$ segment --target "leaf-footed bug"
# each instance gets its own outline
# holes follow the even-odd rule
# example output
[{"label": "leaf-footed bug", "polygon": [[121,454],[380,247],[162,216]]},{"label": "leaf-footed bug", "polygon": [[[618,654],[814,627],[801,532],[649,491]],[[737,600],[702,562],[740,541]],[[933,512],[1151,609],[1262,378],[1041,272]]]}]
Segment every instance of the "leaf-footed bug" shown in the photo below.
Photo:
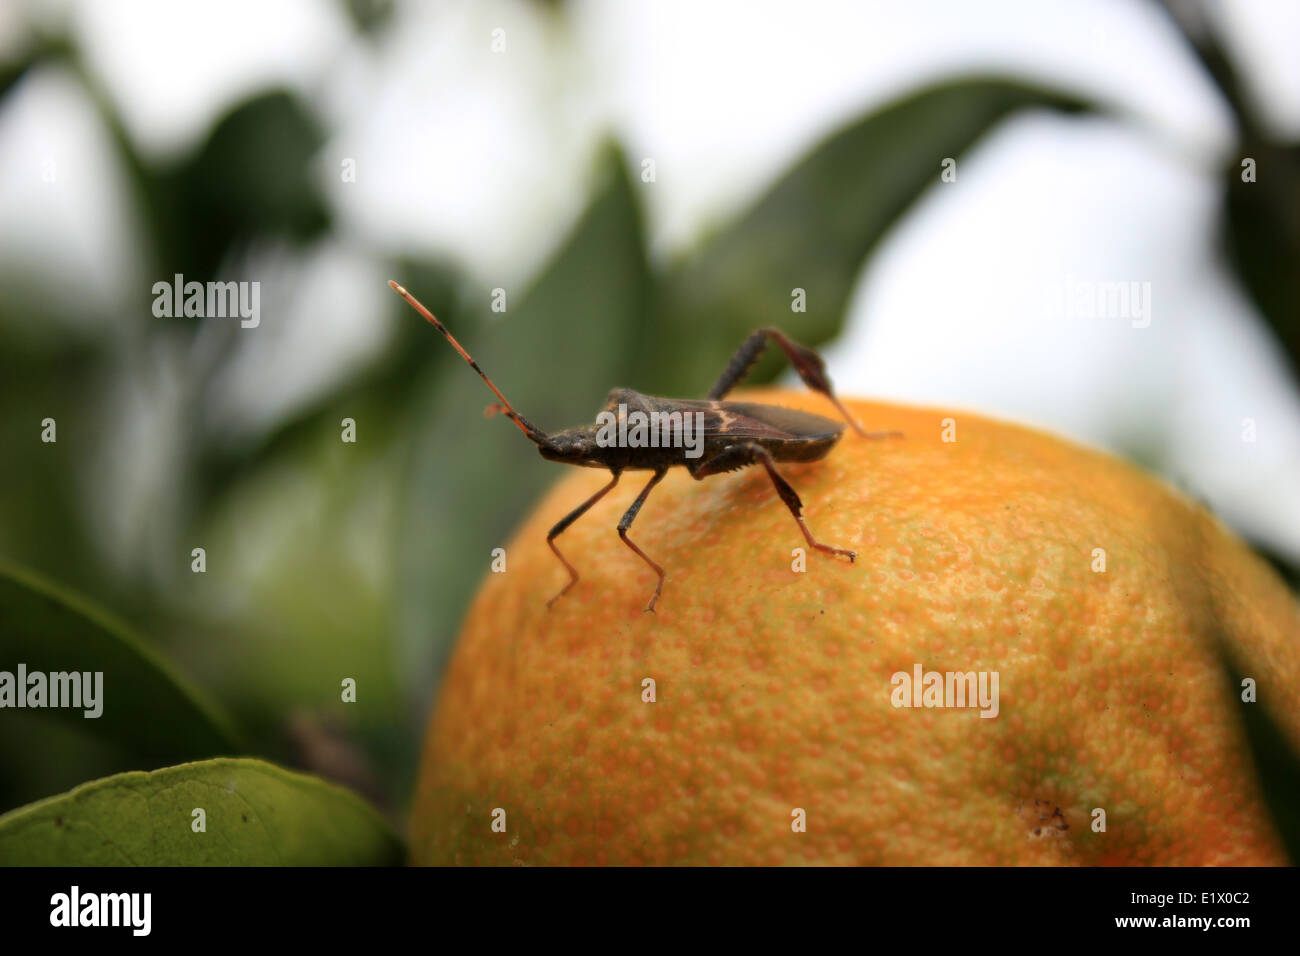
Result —
[{"label": "leaf-footed bug", "polygon": [[[650,493],[672,466],[684,465],[696,480],[757,464],[763,465],[782,501],[788,506],[810,548],[854,561],[857,552],[817,542],[802,517],[802,503],[797,493],[774,467],[776,461],[809,462],[825,457],[842,436],[844,424],[817,414],[759,403],[722,400],[756,362],[771,338],[783,350],[806,385],[829,398],[847,422],[864,438],[902,437],[900,432],[866,433],[834,395],[821,358],[774,328],[755,329],[738,349],[704,400],[684,400],[647,396],[630,389],[613,388],[595,425],[581,426],[547,434],[520,415],[444,325],[400,284],[390,280],[389,286],[433,325],[484,381],[499,400],[486,408],[489,414],[500,412],[511,419],[549,461],[610,470],[611,481],[554,525],[547,536],[548,545],[569,572],[570,581],[546,603],[548,608],[580,579],[578,572],[557,548],[554,539],[616,486],[624,470],[650,470],[654,474],[617,524],[621,540],[654,570],[659,580],[645,610],[652,612],[664,586],[665,571],[627,536],[630,527]],[[695,446],[690,448],[691,418],[698,423]]]}]

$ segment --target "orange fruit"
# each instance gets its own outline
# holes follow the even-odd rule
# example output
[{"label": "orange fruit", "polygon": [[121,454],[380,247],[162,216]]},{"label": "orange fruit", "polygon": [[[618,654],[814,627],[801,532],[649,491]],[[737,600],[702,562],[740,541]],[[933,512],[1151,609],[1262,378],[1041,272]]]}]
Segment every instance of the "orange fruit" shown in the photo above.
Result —
[{"label": "orange fruit", "polygon": [[[866,429],[901,429],[904,438],[866,441],[849,432],[821,463],[779,466],[803,498],[808,525],[821,542],[857,550],[857,564],[809,551],[804,571],[791,570],[804,540],[761,466],[697,482],[678,468],[652,494],[629,534],[669,575],[655,614],[643,613],[655,576],[619,539],[614,526],[649,476],[636,471],[558,539],[582,580],[548,612],[544,603],[568,578],[544,541],[550,525],[608,480],[606,472],[576,468],[544,499],[507,549],[507,572],[489,575],[467,616],[431,721],[412,814],[412,859],[423,864],[1281,864],[1287,859],[1262,797],[1242,723],[1241,707],[1267,707],[1293,746],[1300,742],[1300,610],[1284,582],[1203,508],[1128,464],[1040,432],[958,412],[850,402]],[[895,689],[919,666],[925,672],[999,676],[996,717],[951,696],[931,699],[951,706],[896,706]],[[834,415],[819,395],[763,389],[745,397]],[[1244,703],[1235,684],[1252,677],[1261,703]],[[1242,670],[1228,677],[1221,663],[1220,646]],[[956,441],[942,440],[947,417]]]}]

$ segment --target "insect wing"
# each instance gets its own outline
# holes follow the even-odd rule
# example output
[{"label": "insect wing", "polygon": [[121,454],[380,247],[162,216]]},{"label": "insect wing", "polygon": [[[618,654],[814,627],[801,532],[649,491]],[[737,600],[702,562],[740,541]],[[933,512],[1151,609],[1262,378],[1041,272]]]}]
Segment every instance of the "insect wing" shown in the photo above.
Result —
[{"label": "insect wing", "polygon": [[676,403],[683,412],[703,412],[705,437],[728,436],[743,439],[810,439],[829,438],[840,434],[844,428],[843,423],[810,412],[759,403],[722,401],[687,401]]}]

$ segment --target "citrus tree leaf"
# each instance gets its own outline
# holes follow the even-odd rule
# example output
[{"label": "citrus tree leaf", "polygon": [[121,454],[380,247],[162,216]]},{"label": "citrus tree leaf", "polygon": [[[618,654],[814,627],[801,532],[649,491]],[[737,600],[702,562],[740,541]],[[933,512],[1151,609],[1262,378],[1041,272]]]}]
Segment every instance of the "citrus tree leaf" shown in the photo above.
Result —
[{"label": "citrus tree leaf", "polygon": [[[1300,757],[1278,720],[1270,712],[1269,705],[1261,701],[1243,702],[1241,698],[1242,679],[1252,675],[1252,669],[1243,666],[1225,636],[1221,634],[1216,637],[1216,648],[1229,697],[1237,708],[1245,738],[1257,773],[1262,796],[1292,864],[1300,866]],[[1277,688],[1269,683],[1264,690],[1266,694]]]},{"label": "citrus tree leaf", "polygon": [[1276,144],[1260,138],[1243,141],[1240,154],[1257,164],[1257,178],[1243,180],[1243,171],[1232,164],[1226,174],[1223,241],[1237,275],[1290,360],[1292,375],[1300,375],[1300,271],[1293,267],[1300,254],[1300,146]]},{"label": "citrus tree leaf", "polygon": [[86,717],[86,707],[46,707],[26,711],[111,742],[138,767],[238,751],[235,733],[188,684],[122,623],[88,600],[47,582],[33,573],[0,560],[0,671],[11,673],[15,684],[20,663],[28,675],[76,672],[102,675],[98,717]]},{"label": "citrus tree leaf", "polygon": [[[696,394],[685,390],[713,380],[718,354],[729,355],[752,328],[776,323],[806,344],[815,345],[837,331],[860,264],[898,218],[929,185],[939,182],[943,159],[959,157],[989,129],[1017,110],[1034,107],[1074,112],[1085,108],[1080,101],[1045,89],[997,79],[969,79],[932,86],[852,122],[808,153],[746,212],[676,265],[667,279],[662,322],[655,341],[674,351],[658,354],[656,388],[668,394]],[[792,289],[806,290],[806,313],[791,312]],[[690,353],[682,354],[681,344],[689,335]]]},{"label": "citrus tree leaf", "polygon": [[[131,772],[98,780],[0,816],[0,865],[156,866],[207,865],[396,865],[402,861],[403,847],[393,831],[370,806],[350,792],[313,777],[250,758],[221,758],[146,772]],[[203,830],[196,833],[197,810],[202,810]]]},{"label": "citrus tree leaf", "polygon": [[[1279,138],[1260,113],[1258,98],[1250,96],[1236,56],[1231,55],[1219,31],[1206,26],[1194,7],[1169,0],[1162,0],[1164,10],[1231,109],[1240,140],[1226,160],[1223,174],[1225,215],[1221,222],[1221,241],[1235,272],[1288,356],[1293,374],[1300,374],[1300,274],[1292,267],[1300,253],[1300,145],[1291,137]],[[1290,577],[1296,574],[1295,567],[1287,569]]]},{"label": "citrus tree leaf", "polygon": [[[594,187],[590,202],[528,288],[461,340],[524,416],[548,431],[593,420],[612,386],[640,387],[645,341],[654,334],[649,313],[653,282],[646,254],[640,199],[623,151],[613,142],[604,144],[594,159]],[[411,458],[410,497],[404,507],[401,571],[406,620],[405,671],[426,682],[437,672],[454,639],[464,606],[489,568],[492,549],[507,542],[511,529],[544,485],[558,477],[556,466],[540,461],[536,448],[502,418],[485,423],[481,410],[494,397],[436,333],[424,326],[419,330],[443,358],[431,386],[412,406],[418,441]],[[426,683],[413,689],[416,699],[426,699],[431,687]]]},{"label": "citrus tree leaf", "polygon": [[[160,272],[163,277],[178,273],[196,277],[216,275],[231,250],[258,239],[273,236],[306,243],[326,233],[331,216],[309,169],[325,135],[297,94],[272,88],[232,107],[213,127],[204,143],[180,162],[167,168],[145,167],[138,179],[153,234],[157,239]],[[193,223],[203,223],[203,229],[195,229]]]}]

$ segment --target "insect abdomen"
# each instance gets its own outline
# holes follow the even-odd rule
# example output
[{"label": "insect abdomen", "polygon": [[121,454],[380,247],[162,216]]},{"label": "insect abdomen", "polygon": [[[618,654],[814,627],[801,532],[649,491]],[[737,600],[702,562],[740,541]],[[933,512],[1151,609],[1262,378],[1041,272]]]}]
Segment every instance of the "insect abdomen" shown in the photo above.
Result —
[{"label": "insect abdomen", "polygon": [[819,460],[827,455],[840,438],[840,434],[811,439],[805,438],[798,438],[786,440],[770,439],[761,442],[775,460],[787,462],[805,462]]}]

